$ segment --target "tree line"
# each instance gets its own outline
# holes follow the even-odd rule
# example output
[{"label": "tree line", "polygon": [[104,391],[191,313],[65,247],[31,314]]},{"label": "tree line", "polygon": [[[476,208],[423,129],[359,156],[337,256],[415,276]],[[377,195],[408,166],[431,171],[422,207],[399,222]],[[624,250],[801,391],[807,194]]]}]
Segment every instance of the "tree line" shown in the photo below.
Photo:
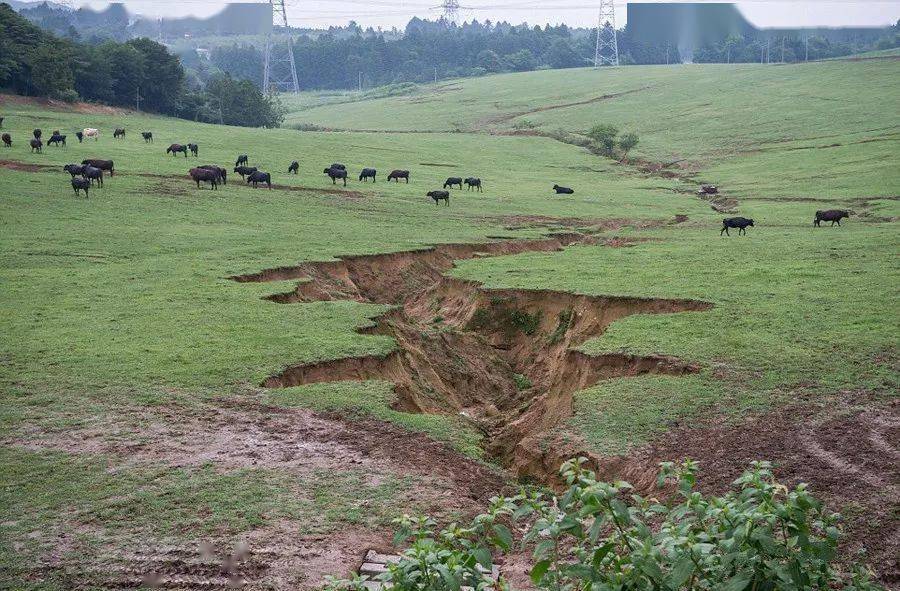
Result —
[{"label": "tree line", "polygon": [[235,79],[226,72],[213,76],[202,85],[189,82],[179,56],[171,54],[165,46],[146,38],[138,38],[120,42],[110,39],[97,43],[83,43],[71,38],[63,38],[43,30],[18,14],[7,3],[0,5],[0,89],[23,95],[45,97],[71,102],[81,100],[116,106],[127,107],[200,121],[237,125],[274,127],[281,123],[284,114],[276,100],[263,94],[252,82]]}]

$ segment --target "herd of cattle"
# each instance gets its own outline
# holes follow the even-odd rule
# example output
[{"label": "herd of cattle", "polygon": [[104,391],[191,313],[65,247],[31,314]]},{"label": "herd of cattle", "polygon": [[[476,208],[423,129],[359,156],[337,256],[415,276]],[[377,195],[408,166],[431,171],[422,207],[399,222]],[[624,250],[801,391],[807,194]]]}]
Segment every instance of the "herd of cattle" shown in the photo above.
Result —
[{"label": "herd of cattle", "polygon": [[[99,187],[103,187],[104,171],[114,176],[114,164],[112,160],[94,159],[84,159],[81,164],[67,164],[63,169],[71,175],[71,184],[77,197],[83,190],[86,197],[95,183]],[[477,177],[448,177],[441,190],[434,190],[426,193],[438,206],[442,200],[448,207],[450,202],[450,189],[457,187],[461,190],[464,184],[472,191],[484,192],[482,180]],[[238,156],[233,171],[249,184],[256,188],[263,183],[271,190],[272,186],[272,175],[249,165],[249,155],[243,154]],[[202,183],[208,183],[212,189],[218,189],[219,184],[227,184],[227,170],[217,165],[202,165],[189,169],[189,175],[199,188]],[[724,218],[720,235],[730,235],[729,229],[738,229],[738,235],[746,234],[746,227],[754,227],[754,220],[742,217]],[[850,212],[846,210],[820,210],[815,213],[814,226],[819,227],[822,221],[840,226],[840,220],[849,217]],[[339,179],[347,186],[348,171],[344,164],[334,163],[322,171],[336,184]],[[176,144],[166,148],[166,154],[188,156],[188,152],[195,157],[199,157],[199,147],[196,143]],[[31,153],[43,153],[42,129],[35,129],[30,143]],[[100,130],[93,128],[87,128],[75,133],[80,144],[85,139],[100,139]],[[408,184],[410,180],[410,171],[396,169],[387,176],[388,182],[404,180]],[[373,168],[363,168],[358,177],[359,182],[376,182],[377,170]],[[66,136],[55,129],[46,144],[66,147]],[[552,188],[556,194],[575,194],[573,189],[554,184]],[[12,148],[12,139],[10,133],[3,133],[0,137],[5,147]],[[710,185],[702,185],[700,194],[715,194],[719,189]],[[124,139],[127,134],[125,128],[116,128],[113,133],[114,139]],[[299,162],[295,160],[288,167],[288,174],[299,174]],[[153,132],[145,131],[140,134],[146,143],[153,143]],[[0,116],[0,128],[4,120]]]}]

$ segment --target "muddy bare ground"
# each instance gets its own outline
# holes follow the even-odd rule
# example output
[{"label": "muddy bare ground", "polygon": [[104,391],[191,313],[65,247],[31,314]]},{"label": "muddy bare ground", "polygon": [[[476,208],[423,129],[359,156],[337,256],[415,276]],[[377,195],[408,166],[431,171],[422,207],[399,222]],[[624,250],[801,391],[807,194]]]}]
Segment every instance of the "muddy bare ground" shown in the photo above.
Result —
[{"label": "muddy bare ground", "polygon": [[[287,475],[302,483],[325,472],[339,474],[351,469],[377,479],[388,477],[412,479],[411,488],[397,501],[402,511],[424,511],[439,518],[453,514],[471,515],[484,508],[490,496],[504,489],[502,475],[430,439],[379,421],[265,405],[249,397],[216,399],[199,407],[168,406],[161,409],[136,409],[102,418],[74,434],[71,428],[57,431],[35,428],[2,441],[0,445],[91,454],[115,459],[111,470],[169,467],[188,468],[210,464],[223,473],[242,468],[263,468]],[[345,575],[360,565],[366,548],[390,548],[392,531],[336,523],[324,528],[285,520],[266,524],[245,535],[216,535],[188,543],[149,539],[139,534],[122,538],[110,537],[94,519],[68,516],[61,531],[41,533],[53,550],[24,574],[29,580],[62,579],[73,588],[135,588],[145,583],[168,589],[227,589],[239,584],[242,589],[314,589],[326,575]],[[101,547],[82,555],[68,532],[90,530]]]},{"label": "muddy bare ground", "polygon": [[752,461],[766,459],[773,462],[776,476],[787,485],[807,482],[813,494],[844,516],[846,536],[842,543],[841,560],[847,564],[867,563],[875,569],[882,583],[892,589],[900,589],[900,402],[864,392],[850,391],[823,400],[811,395],[799,396],[796,402],[769,412],[750,416],[737,421],[722,416],[672,428],[644,448],[622,457],[608,458],[595,457],[601,477],[627,480],[643,491],[653,490],[659,462],[692,458],[700,463],[699,481],[704,492],[719,494],[729,489],[730,485]]},{"label": "muddy bare ground", "polygon": [[487,453],[513,469],[516,474],[545,480],[554,474],[556,466],[546,470],[544,461],[535,461],[537,439],[572,414],[572,393],[605,379],[648,373],[683,374],[699,371],[699,367],[673,358],[619,354],[587,356],[576,349],[589,339],[601,335],[611,323],[628,315],[704,311],[712,304],[691,300],[593,296],[556,291],[517,289],[486,289],[478,283],[445,276],[456,260],[539,251],[553,251],[593,239],[576,233],[560,233],[541,240],[511,240],[477,244],[448,244],[422,250],[373,255],[340,257],[338,261],[309,263],[293,267],[282,267],[232,278],[241,282],[303,279],[292,291],[267,298],[281,304],[339,299],[394,305],[393,309],[359,332],[392,336],[398,347],[387,355],[370,355],[296,365],[266,379],[262,386],[273,388],[349,380],[382,380],[394,383],[396,410],[420,413],[462,414],[487,435]]}]

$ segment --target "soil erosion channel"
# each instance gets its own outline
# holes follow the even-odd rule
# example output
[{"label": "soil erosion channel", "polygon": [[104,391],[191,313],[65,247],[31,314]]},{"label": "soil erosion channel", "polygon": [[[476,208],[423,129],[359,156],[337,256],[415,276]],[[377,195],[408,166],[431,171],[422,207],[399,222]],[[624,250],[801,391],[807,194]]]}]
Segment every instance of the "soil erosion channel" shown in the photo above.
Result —
[{"label": "soil erosion channel", "polygon": [[263,386],[273,388],[349,380],[384,380],[394,384],[396,410],[423,413],[460,413],[470,418],[486,435],[486,451],[521,475],[546,478],[553,460],[539,450],[539,437],[571,415],[573,393],[605,379],[649,373],[681,375],[698,371],[699,367],[671,357],[613,353],[590,357],[574,348],[603,333],[612,322],[632,314],[654,314],[709,310],[711,304],[704,301],[584,295],[558,291],[519,289],[486,289],[477,282],[444,276],[457,260],[531,252],[558,251],[567,246],[596,240],[576,233],[550,235],[540,240],[509,240],[477,244],[447,244],[421,250],[372,255],[344,256],[337,260],[264,270],[260,273],[231,277],[239,283],[302,279],[293,291],[267,297],[278,304],[342,299],[395,306],[376,320],[374,326],[359,329],[360,333],[392,336],[399,346],[388,354],[353,357],[291,366],[265,380]]}]

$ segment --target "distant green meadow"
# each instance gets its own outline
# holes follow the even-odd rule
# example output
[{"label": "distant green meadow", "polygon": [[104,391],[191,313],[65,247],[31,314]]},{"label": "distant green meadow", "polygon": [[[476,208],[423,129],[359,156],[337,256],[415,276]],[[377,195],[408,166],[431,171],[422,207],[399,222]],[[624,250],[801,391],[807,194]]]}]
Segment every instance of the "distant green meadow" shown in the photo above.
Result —
[{"label": "distant green meadow", "polygon": [[[631,247],[577,246],[558,252],[468,260],[451,273],[496,287],[542,288],[592,294],[703,299],[715,305],[709,312],[629,316],[583,347],[587,353],[618,351],[672,355],[701,366],[701,373],[687,377],[653,376],[607,381],[578,394],[567,429],[601,454],[625,453],[665,430],[669,421],[772,407],[803,393],[824,396],[853,388],[896,397],[899,376],[885,358],[896,358],[900,311],[897,219],[900,215],[900,61],[868,60],[765,67],[720,65],[549,71],[446,82],[403,95],[347,103],[305,94],[294,102],[288,125],[364,131],[334,132],[232,128],[143,115],[67,112],[0,99],[3,131],[13,134],[13,149],[0,148],[0,432],[2,447],[0,509],[10,516],[0,526],[0,573],[11,573],[45,550],[21,540],[74,507],[118,536],[142,531],[193,539],[202,530],[248,532],[272,519],[312,519],[322,532],[346,523],[361,497],[349,493],[322,501],[323,482],[297,483],[264,469],[229,473],[161,468],[156,478],[127,468],[108,479],[108,458],[27,448],[31,429],[77,429],[103,417],[168,405],[216,405],[222,397],[263,399],[271,404],[371,417],[429,435],[479,459],[481,434],[456,416],[414,415],[392,410],[390,384],[346,382],[263,392],[262,379],[291,364],[391,351],[392,339],[355,333],[386,308],[347,301],[278,305],[261,299],[294,283],[237,284],[228,276],[341,255],[398,251],[445,243],[485,241],[497,236],[524,238],[616,220],[615,227],[598,235],[648,238]],[[612,123],[641,135],[634,162],[673,163],[676,178],[653,175],[550,137],[583,132],[596,123]],[[189,167],[206,162],[232,168],[236,155],[247,153],[251,164],[271,173],[278,189],[252,189],[232,174],[226,187],[198,189],[187,176]],[[116,175],[87,199],[75,197],[62,165],[91,157],[115,159]],[[756,220],[745,236],[719,237],[723,215],[694,194],[700,182],[717,184],[739,214]],[[481,176],[485,193],[452,192],[450,208],[435,207],[425,192],[440,187],[447,176]],[[398,508],[389,501],[410,485],[400,480],[357,494],[377,497],[377,523],[384,523]],[[68,133],[68,146],[31,154],[26,144],[34,127]],[[814,211],[832,207],[854,211],[842,227],[812,228]],[[345,163],[351,178],[345,191],[321,173],[332,161]],[[200,158],[166,156],[167,145],[198,142]],[[84,127],[100,127],[101,139],[78,144],[73,132]],[[384,182],[393,168],[411,170],[410,185]],[[377,184],[355,181],[363,166],[379,169]],[[203,520],[184,512],[185,498],[206,506]],[[175,528],[127,517],[150,511]],[[556,196],[549,188],[556,182],[576,189],[574,196]],[[285,172],[292,159],[301,162],[298,177]],[[118,126],[128,129],[125,141],[111,138]],[[156,143],[145,144],[139,133],[152,130]],[[36,171],[15,170],[23,164],[48,166]]]}]

